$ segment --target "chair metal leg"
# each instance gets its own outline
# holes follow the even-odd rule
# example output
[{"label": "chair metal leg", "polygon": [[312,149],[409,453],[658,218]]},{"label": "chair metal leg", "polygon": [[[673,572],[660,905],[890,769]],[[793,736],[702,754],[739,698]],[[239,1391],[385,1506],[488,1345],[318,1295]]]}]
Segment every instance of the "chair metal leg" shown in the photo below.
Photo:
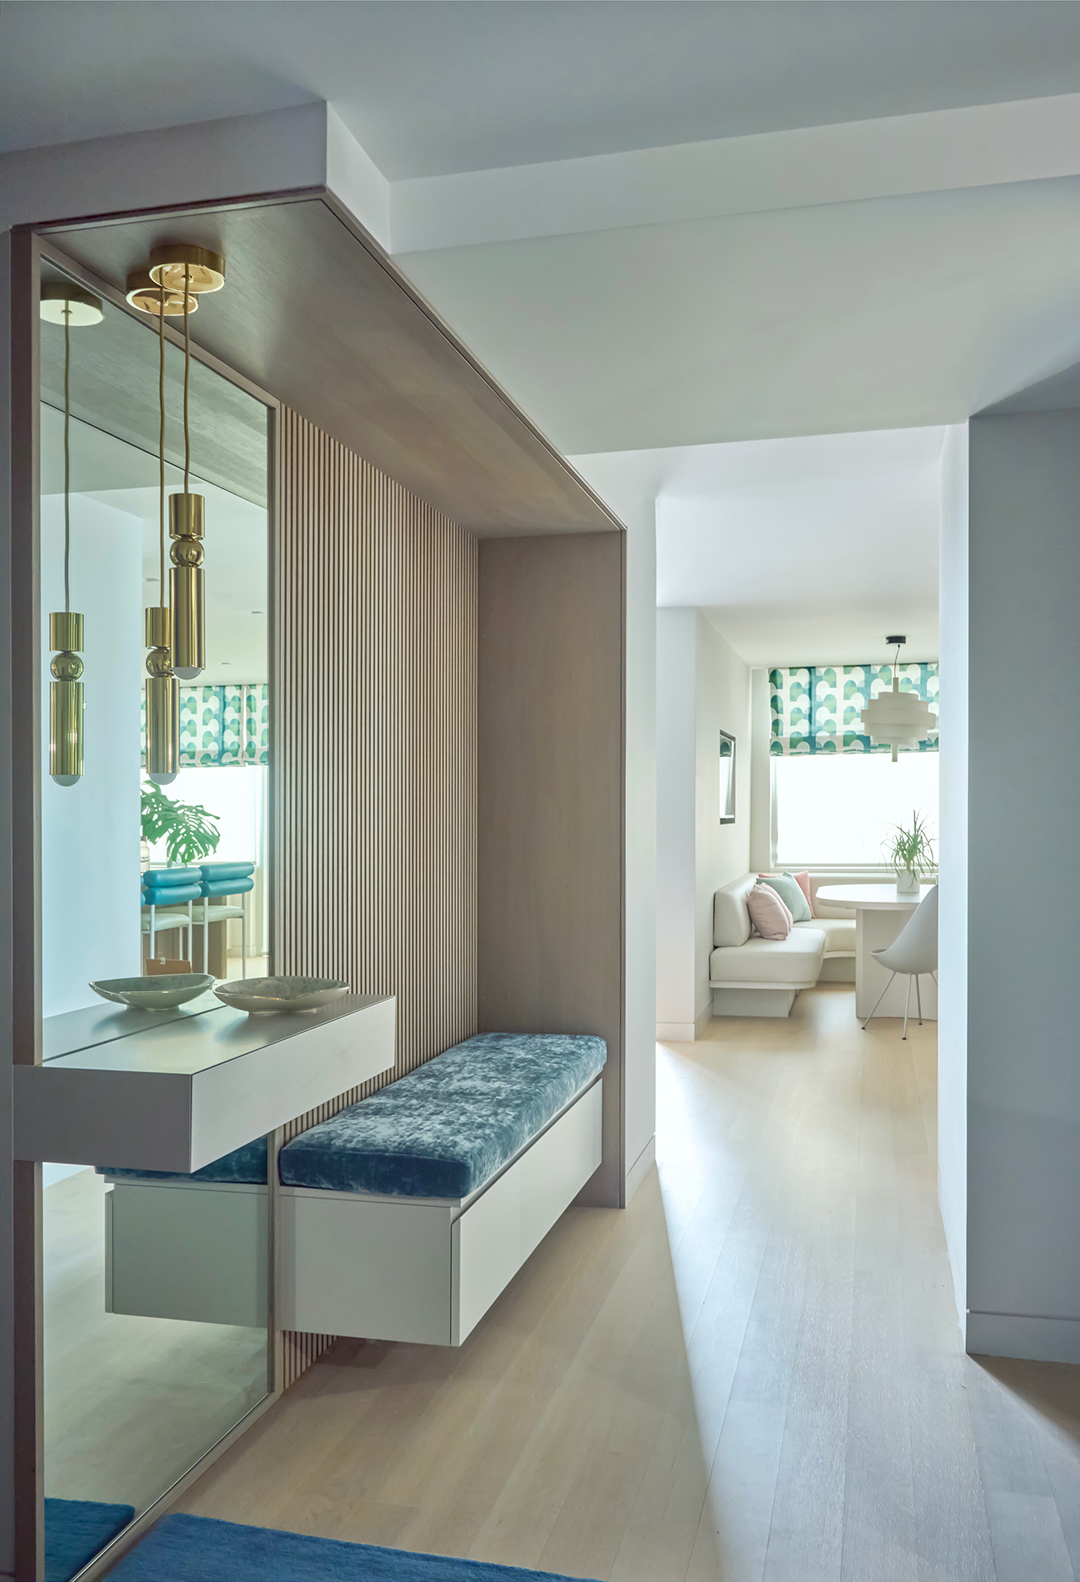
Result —
[{"label": "chair metal leg", "polygon": [[242,957],[242,978],[246,978],[246,896],[241,905]]},{"label": "chair metal leg", "polygon": [[203,973],[208,974],[208,946],[209,924],[209,912],[208,901],[204,898],[202,906],[203,930]]},{"label": "chair metal leg", "polygon": [[904,1029],[903,1030],[902,1039],[906,1041],[911,989],[912,975],[909,974],[905,1004]]},{"label": "chair metal leg", "polygon": [[893,972],[888,982],[883,989],[871,1012],[863,1024],[863,1030],[866,1030],[869,1021],[876,1012],[878,1007],[894,980],[897,973]]},{"label": "chair metal leg", "polygon": [[930,974],[936,986],[938,984],[937,973],[933,971]]},{"label": "chair metal leg", "polygon": [[189,961],[193,960],[193,902],[189,899],[188,906],[187,951],[186,957]]},{"label": "chair metal leg", "polygon": [[149,932],[150,950],[150,956],[154,958],[155,952],[155,936],[156,908],[154,904],[150,905],[150,928]]},{"label": "chair metal leg", "polygon": [[915,981],[916,992],[918,1012],[918,1024],[923,1025],[923,1020],[921,1008],[921,994],[919,982],[919,975],[915,974]]}]

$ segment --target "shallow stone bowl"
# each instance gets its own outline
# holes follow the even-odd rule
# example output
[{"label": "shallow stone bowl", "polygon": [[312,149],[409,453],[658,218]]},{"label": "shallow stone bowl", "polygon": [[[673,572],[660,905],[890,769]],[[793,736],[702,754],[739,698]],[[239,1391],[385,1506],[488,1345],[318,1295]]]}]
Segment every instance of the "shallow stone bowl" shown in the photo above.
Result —
[{"label": "shallow stone bowl", "polygon": [[253,1014],[312,1012],[319,1010],[349,992],[349,985],[343,981],[325,978],[277,976],[224,981],[217,984],[213,992],[227,1006]]},{"label": "shallow stone bowl", "polygon": [[197,997],[213,986],[215,980],[212,975],[191,973],[144,976],[90,982],[89,987],[103,999],[141,1010],[162,1011],[173,1009]]}]

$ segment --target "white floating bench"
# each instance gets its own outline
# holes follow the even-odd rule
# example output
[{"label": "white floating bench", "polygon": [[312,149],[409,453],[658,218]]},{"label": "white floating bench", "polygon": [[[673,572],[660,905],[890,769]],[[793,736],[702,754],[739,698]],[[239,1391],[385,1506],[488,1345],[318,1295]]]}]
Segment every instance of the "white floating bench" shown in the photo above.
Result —
[{"label": "white floating bench", "polygon": [[[603,1041],[591,1036],[483,1034],[462,1044],[293,1140],[280,1151],[278,1322],[291,1330],[442,1345],[460,1345],[601,1164]],[[187,1310],[163,1315],[234,1324],[251,1307],[222,1286],[221,1272],[233,1264],[238,1284],[249,1290],[253,1271],[251,1208],[241,1189],[265,1191],[265,1152],[252,1145],[194,1177],[137,1179],[112,1171],[117,1202],[111,1213],[109,1290],[113,1311],[154,1311],[173,1301]],[[177,1222],[187,1219],[185,1273],[164,1278],[163,1260],[176,1262]],[[171,1191],[171,1248],[154,1234]]]}]

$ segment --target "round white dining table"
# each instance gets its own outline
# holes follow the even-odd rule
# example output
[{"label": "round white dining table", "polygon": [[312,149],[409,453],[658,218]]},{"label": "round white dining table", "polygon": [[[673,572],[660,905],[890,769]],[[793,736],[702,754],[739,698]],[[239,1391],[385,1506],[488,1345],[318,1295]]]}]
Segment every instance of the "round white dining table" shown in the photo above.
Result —
[{"label": "round white dining table", "polygon": [[[854,908],[856,920],[856,1016],[861,1020],[870,1014],[875,1001],[889,981],[890,973],[873,957],[873,951],[892,943],[931,887],[923,885],[919,891],[899,891],[894,883],[869,883],[865,884],[839,884],[823,886],[816,891],[815,900]],[[875,1016],[903,1016],[907,977],[898,974],[885,995]],[[937,1020],[937,987],[933,979],[927,976],[920,979],[923,1020]]]}]

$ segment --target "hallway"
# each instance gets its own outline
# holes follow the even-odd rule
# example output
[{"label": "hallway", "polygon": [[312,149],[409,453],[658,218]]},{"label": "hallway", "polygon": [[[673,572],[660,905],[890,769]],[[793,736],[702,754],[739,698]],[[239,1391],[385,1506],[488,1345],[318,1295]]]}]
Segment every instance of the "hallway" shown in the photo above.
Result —
[{"label": "hallway", "polygon": [[895,1020],[857,1029],[850,987],[836,983],[800,995],[790,1018],[713,1021],[705,1040],[660,1048],[658,1164],[626,1211],[571,1209],[459,1352],[341,1340],[183,1499],[178,1508],[237,1521],[624,1582],[1071,1582],[1080,1576],[1080,1369],[993,1360],[981,1365],[962,1354],[934,1186],[934,1024],[914,1028],[906,1044]]}]

